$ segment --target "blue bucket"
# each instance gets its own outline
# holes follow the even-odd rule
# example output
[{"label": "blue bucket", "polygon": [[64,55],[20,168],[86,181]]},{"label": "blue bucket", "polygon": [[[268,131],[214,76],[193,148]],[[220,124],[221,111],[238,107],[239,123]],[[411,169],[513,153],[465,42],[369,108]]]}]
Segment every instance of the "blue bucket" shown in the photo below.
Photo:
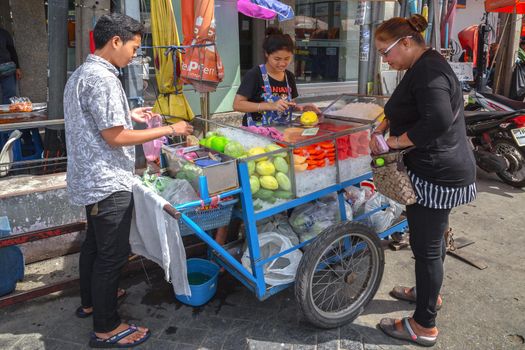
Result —
[{"label": "blue bucket", "polygon": [[191,306],[200,306],[206,303],[215,295],[217,288],[217,282],[220,269],[218,265],[208,260],[196,258],[187,259],[187,272],[190,284],[191,296],[189,297],[185,295],[177,295],[175,296],[178,301]]}]

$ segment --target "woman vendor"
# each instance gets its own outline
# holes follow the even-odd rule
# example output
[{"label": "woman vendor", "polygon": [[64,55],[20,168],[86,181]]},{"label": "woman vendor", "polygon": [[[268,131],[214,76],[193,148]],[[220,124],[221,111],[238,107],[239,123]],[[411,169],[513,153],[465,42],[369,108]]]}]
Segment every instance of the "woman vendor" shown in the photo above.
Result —
[{"label": "woman vendor", "polygon": [[319,108],[312,104],[300,106],[293,101],[298,95],[294,74],[287,69],[293,58],[294,43],[290,35],[282,33],[281,29],[268,28],[263,44],[263,49],[265,53],[266,63],[254,67],[245,74],[233,103],[233,110],[245,113],[242,124],[246,126],[257,126],[268,125],[272,123],[287,124],[291,121],[292,111],[313,111],[320,114]]}]

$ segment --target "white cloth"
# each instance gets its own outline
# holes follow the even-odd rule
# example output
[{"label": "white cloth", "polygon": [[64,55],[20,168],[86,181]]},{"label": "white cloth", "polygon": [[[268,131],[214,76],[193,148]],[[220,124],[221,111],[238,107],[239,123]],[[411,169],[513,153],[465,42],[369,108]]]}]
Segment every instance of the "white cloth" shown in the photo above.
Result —
[{"label": "white cloth", "polygon": [[166,200],[161,197],[138,181],[133,184],[134,210],[130,234],[130,243],[132,252],[153,261],[161,266],[165,272],[165,279],[172,283],[175,294],[191,296],[191,293],[187,277],[186,255],[179,228],[178,221],[173,218],[163,210],[164,205],[169,204]]}]

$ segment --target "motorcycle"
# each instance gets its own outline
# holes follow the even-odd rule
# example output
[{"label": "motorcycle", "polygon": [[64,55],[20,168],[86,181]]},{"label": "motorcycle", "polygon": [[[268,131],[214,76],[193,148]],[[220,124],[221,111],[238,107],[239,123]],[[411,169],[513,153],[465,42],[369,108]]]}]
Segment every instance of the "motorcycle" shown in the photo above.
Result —
[{"label": "motorcycle", "polygon": [[473,111],[465,110],[465,118],[467,134],[473,149],[477,165],[482,169],[488,172],[494,172],[504,182],[514,187],[520,188],[525,187],[525,104],[518,101],[514,101],[523,105],[524,109],[505,111]]}]

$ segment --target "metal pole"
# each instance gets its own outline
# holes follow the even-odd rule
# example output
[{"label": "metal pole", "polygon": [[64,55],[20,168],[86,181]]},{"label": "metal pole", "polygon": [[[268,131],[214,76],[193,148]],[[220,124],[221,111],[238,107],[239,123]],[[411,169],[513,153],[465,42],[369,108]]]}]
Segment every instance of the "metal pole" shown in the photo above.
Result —
[{"label": "metal pole", "polygon": [[204,128],[204,136],[205,138],[209,130],[209,125],[208,120],[209,122],[210,113],[209,102],[210,94],[211,93],[207,92],[205,93],[201,93],[200,96],[200,104],[201,112],[202,116],[205,121]]},{"label": "metal pole", "polygon": [[371,32],[370,37],[371,45],[372,49],[370,50],[368,70],[368,81],[367,94],[374,94],[378,92],[378,89],[375,82],[380,80],[375,78],[378,76],[380,64],[380,60],[377,53],[375,49],[373,40],[376,27],[379,23],[381,18],[382,9],[384,9],[384,2],[373,2],[371,10],[372,14],[371,25]]},{"label": "metal pole", "polygon": [[[68,45],[67,30],[68,0],[50,0],[48,1],[49,53],[49,90],[48,119],[63,119],[63,99],[64,89],[67,78],[67,43]],[[57,130],[63,127],[50,127]]]},{"label": "metal pole", "polygon": [[360,1],[358,9],[359,16],[358,20],[361,24],[360,31],[359,63],[358,88],[358,94],[367,94],[368,74],[368,66],[370,61],[371,27],[371,3],[368,1]]}]

